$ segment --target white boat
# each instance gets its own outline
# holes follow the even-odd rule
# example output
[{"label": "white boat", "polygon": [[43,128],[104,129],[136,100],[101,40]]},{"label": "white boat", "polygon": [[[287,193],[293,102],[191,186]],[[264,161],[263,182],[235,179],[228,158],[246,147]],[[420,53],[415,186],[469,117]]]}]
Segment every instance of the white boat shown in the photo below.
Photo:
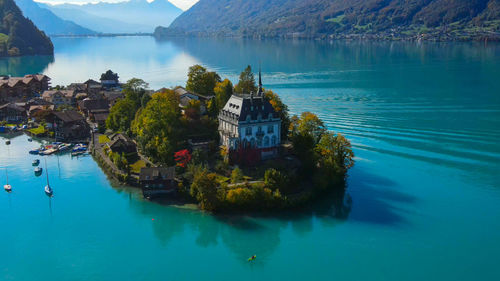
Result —
[{"label": "white boat", "polygon": [[41,167],[36,167],[34,170],[35,176],[40,176],[42,174],[43,170]]},{"label": "white boat", "polygon": [[48,149],[44,151],[40,152],[40,154],[45,155],[49,155],[53,154],[58,151],[58,150],[54,148],[49,148],[51,149]]},{"label": "white boat", "polygon": [[46,174],[47,184],[44,189],[45,193],[48,197],[52,197],[53,195],[53,191],[51,187],[50,188],[49,180],[48,171],[46,161],[46,160],[45,158]]},{"label": "white boat", "polygon": [[70,149],[71,147],[71,145],[69,144],[64,143],[60,145],[59,146],[59,151],[66,151]]},{"label": "white boat", "polygon": [[46,188],[44,189],[47,196],[51,197],[53,196],[53,192],[52,188],[48,185],[44,187]]},{"label": "white boat", "polygon": [[8,180],[8,173],[6,168],[6,184],[4,185],[4,189],[5,191],[10,193],[12,191],[12,187],[13,186],[9,185]]}]

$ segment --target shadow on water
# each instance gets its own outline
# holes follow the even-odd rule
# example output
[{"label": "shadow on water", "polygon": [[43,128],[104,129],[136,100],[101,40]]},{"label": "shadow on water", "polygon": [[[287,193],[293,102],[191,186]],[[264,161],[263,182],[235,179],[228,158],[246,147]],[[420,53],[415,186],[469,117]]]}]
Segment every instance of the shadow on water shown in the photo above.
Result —
[{"label": "shadow on water", "polygon": [[281,240],[281,234],[284,229],[291,229],[296,235],[304,236],[313,231],[314,227],[314,221],[318,220],[324,225],[331,227],[343,222],[348,218],[352,203],[350,195],[346,195],[344,187],[337,190],[326,193],[312,205],[296,210],[277,213],[258,213],[234,215],[230,214],[212,214],[191,208],[173,208],[171,204],[163,204],[143,200],[137,197],[130,200],[130,207],[151,221],[153,233],[163,246],[167,245],[178,236],[184,236],[188,233],[195,233],[195,244],[201,247],[211,247],[218,246],[220,242],[233,252],[236,257],[244,263],[252,255],[256,253],[259,257],[259,263],[264,264],[267,258],[276,250]]},{"label": "shadow on water", "polygon": [[324,227],[333,228],[348,221],[396,227],[406,223],[404,214],[408,212],[399,206],[411,206],[418,202],[416,198],[398,190],[397,184],[386,177],[364,172],[360,169],[353,170],[348,180],[349,188],[344,186],[324,194],[312,204],[299,209],[273,213],[229,214],[212,214],[197,210],[193,205],[179,206],[177,201],[166,200],[161,202],[152,202],[143,199],[137,189],[120,186],[113,186],[118,193],[129,193],[129,204],[131,208],[151,222],[152,231],[162,246],[166,246],[178,237],[190,236],[194,233],[194,242],[200,247],[215,247],[221,243],[233,252],[237,259],[245,262],[248,257],[254,254],[259,254],[259,262],[263,263],[276,249],[280,243],[282,232],[289,229],[297,236],[304,237],[311,233],[318,224]]},{"label": "shadow on water", "polygon": [[50,64],[54,63],[54,56],[22,56],[22,57],[0,58],[0,75],[23,76],[27,74],[39,73],[43,73],[47,69]]},{"label": "shadow on water", "polygon": [[397,226],[406,223],[404,216],[407,211],[400,207],[401,205],[410,206],[416,204],[417,200],[414,196],[406,194],[399,190],[397,190],[398,186],[395,182],[385,177],[365,172],[357,169],[350,174],[354,180],[350,182],[350,189],[353,199],[353,209],[349,216],[349,220],[357,221],[367,223],[378,224],[392,226]]}]

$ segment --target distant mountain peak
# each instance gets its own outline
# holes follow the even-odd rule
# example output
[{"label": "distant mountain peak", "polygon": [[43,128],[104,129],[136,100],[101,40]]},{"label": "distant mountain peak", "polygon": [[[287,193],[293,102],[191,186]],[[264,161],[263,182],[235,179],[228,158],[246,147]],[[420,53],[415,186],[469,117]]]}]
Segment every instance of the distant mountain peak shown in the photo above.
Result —
[{"label": "distant mountain peak", "polygon": [[146,0],[131,0],[115,3],[101,2],[79,5],[66,3],[47,7],[53,12],[60,17],[66,19],[70,19],[78,24],[97,31],[105,33],[128,33],[145,32],[149,33],[153,32],[154,28],[159,25],[168,25],[178,16],[182,13],[182,10],[166,0],[156,0],[150,3]]},{"label": "distant mountain peak", "polygon": [[73,22],[68,20],[64,20],[56,15],[48,9],[43,7],[45,6],[32,0],[15,0],[19,7],[22,11],[24,15],[32,20],[39,28],[45,32],[50,35],[87,35],[94,34],[97,32],[83,27]]}]

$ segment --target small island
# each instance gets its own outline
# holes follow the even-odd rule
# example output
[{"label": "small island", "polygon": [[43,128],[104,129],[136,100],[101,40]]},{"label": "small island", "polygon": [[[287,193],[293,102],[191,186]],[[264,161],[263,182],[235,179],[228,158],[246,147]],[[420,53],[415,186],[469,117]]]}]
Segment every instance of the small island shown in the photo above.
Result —
[{"label": "small island", "polygon": [[[30,136],[48,140],[50,148],[42,148],[44,156],[57,152],[57,147],[68,147],[70,143],[77,143],[73,156],[83,155],[81,143],[89,143],[89,150],[105,172],[125,184],[141,188],[144,198],[161,201],[166,198],[177,203],[196,203],[201,209],[216,212],[272,211],[306,206],[327,192],[344,193],[347,170],[355,164],[350,142],[343,135],[328,131],[323,122],[313,112],[305,112],[298,116],[289,116],[287,105],[272,91],[264,89],[260,69],[257,82],[250,66],[242,72],[236,85],[199,65],[190,66],[186,87],[163,88],[157,91],[151,90],[145,81],[134,77],[122,85],[117,74],[110,70],[102,74],[99,82],[90,79],[83,83],[75,83],[65,86],[50,86],[50,78],[43,75],[3,78],[0,92],[0,119],[4,128],[24,128]],[[16,126],[7,123],[26,124]]]},{"label": "small island", "polygon": [[276,93],[263,88],[260,71],[257,85],[250,65],[241,73],[239,81],[235,86],[228,79],[222,80],[219,75],[199,65],[190,67],[186,86],[150,91],[144,80],[132,79],[123,85],[124,98],[115,103],[111,108],[105,126],[106,134],[96,133],[94,137],[94,154],[104,166],[121,180],[141,187],[145,197],[150,199],[172,197],[188,202],[197,202],[201,209],[215,212],[276,210],[297,207],[307,204],[327,191],[337,190],[344,191],[346,172],[354,163],[351,144],[344,136],[328,131],[323,123],[314,113],[305,112],[298,116],[289,117],[287,107]]}]

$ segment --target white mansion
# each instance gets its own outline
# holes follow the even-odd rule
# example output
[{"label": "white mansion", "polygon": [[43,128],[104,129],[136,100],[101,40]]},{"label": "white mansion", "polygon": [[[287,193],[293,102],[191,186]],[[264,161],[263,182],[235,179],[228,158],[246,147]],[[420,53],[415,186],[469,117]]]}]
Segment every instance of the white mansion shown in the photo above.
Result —
[{"label": "white mansion", "polygon": [[281,119],[270,103],[265,97],[262,89],[261,76],[259,71],[259,88],[256,94],[251,93],[242,95],[233,94],[219,114],[219,129],[221,144],[227,147],[229,151],[234,151],[242,149],[257,150],[260,152],[260,158],[270,158],[277,155],[279,146],[281,141],[280,137],[281,133]]}]

